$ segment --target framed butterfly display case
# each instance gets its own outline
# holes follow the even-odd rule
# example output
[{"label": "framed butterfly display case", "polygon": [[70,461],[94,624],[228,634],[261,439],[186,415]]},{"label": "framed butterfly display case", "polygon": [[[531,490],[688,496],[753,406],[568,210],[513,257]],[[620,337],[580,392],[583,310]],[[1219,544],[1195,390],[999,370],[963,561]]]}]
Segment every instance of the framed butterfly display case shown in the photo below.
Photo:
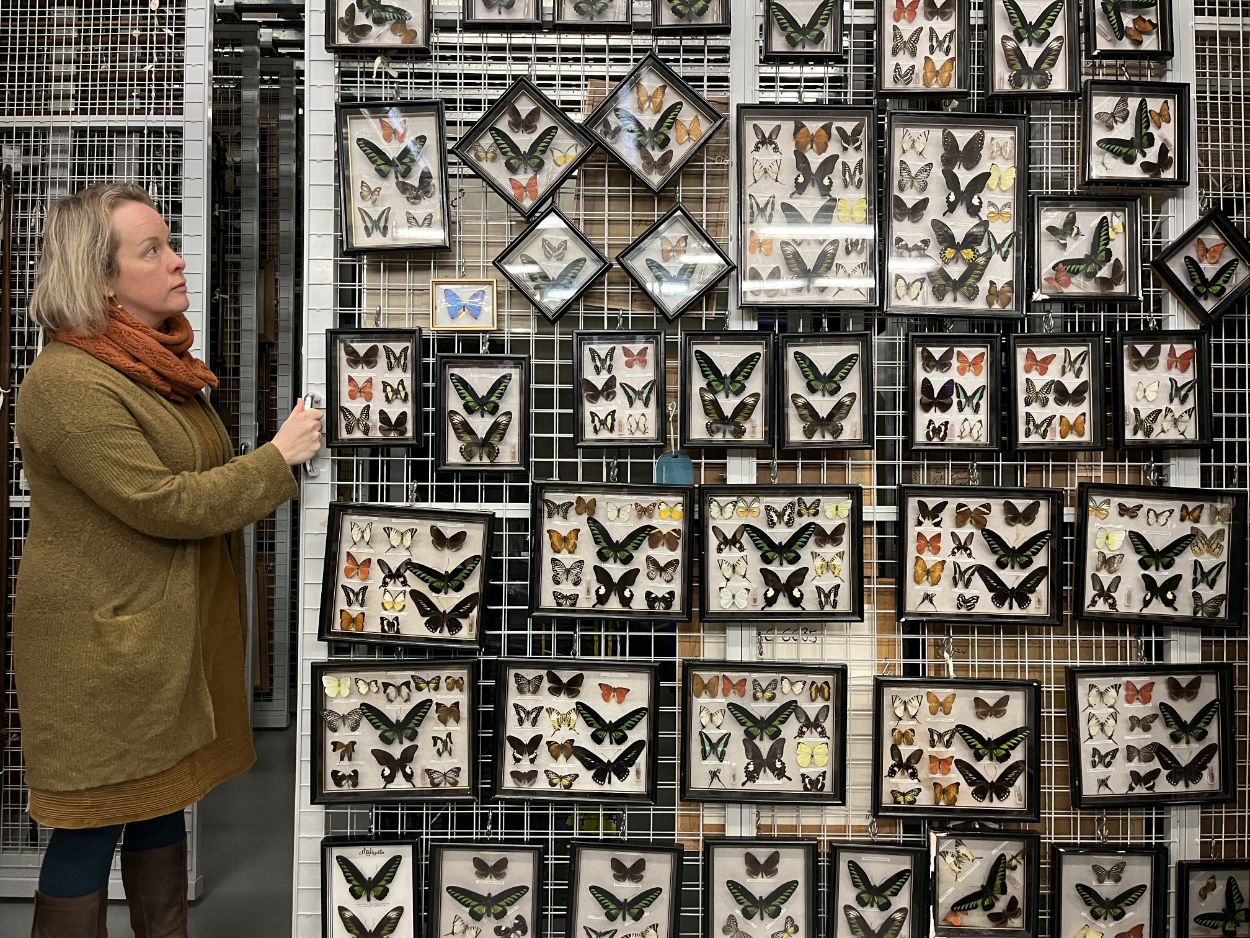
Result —
[{"label": "framed butterfly display case", "polygon": [[799,105],[742,105],[737,108],[738,236],[740,259],[738,282],[741,304],[748,307],[797,308],[876,308],[879,304],[879,268],[874,247],[877,237],[877,189],[873,172],[877,116],[872,109],[803,104]]},{"label": "framed butterfly display case", "polygon": [[410,53],[428,55],[431,50],[432,15],[429,0],[402,0],[401,4],[386,0],[334,0],[326,5],[326,47],[327,51],[380,50],[387,54]]},{"label": "framed butterfly display case", "polygon": [[1141,301],[1140,202],[1138,198],[1059,196],[1034,196],[1033,212],[1035,261],[1032,286],[1035,299],[1064,304],[1092,301],[1115,303]]},{"label": "framed butterfly display case", "polygon": [[442,100],[419,101],[373,101],[337,107],[338,147],[337,161],[340,171],[341,224],[344,254],[426,248],[445,249],[450,246],[450,211],[444,128],[444,108]]},{"label": "framed butterfly display case", "polygon": [[654,803],[657,780],[657,665],[614,661],[599,667],[549,668],[550,660],[509,658],[499,663],[493,787],[495,797],[504,799],[579,800]]},{"label": "framed butterfly display case", "polygon": [[494,264],[503,274],[548,321],[556,322],[612,265],[605,255],[582,234],[558,208],[551,207],[534,221],[494,260]]},{"label": "framed butterfly display case", "polygon": [[1096,4],[1087,4],[1085,8],[1085,56],[1091,59],[1142,60],[1170,61],[1174,53],[1172,0],[1102,0]]},{"label": "framed butterfly display case", "polygon": [[1103,377],[1105,361],[1104,336],[1100,333],[1043,333],[1039,334],[1013,334],[1009,340],[1009,372],[1011,379],[1010,431],[1012,448],[1017,451],[1103,451],[1106,447]]},{"label": "framed butterfly display case", "polygon": [[528,219],[576,169],[593,149],[593,141],[528,78],[520,76],[452,148],[463,164],[479,176],[516,211]]},{"label": "framed butterfly display case", "polygon": [[753,662],[746,668],[736,661],[688,660],[682,663],[681,798],[690,801],[845,803],[847,667],[801,662]]},{"label": "framed butterfly display case", "polygon": [[733,262],[683,206],[677,205],[616,256],[617,262],[651,300],[662,315],[670,322],[678,318],[718,285],[735,267]]},{"label": "framed butterfly display case", "polygon": [[770,372],[773,354],[773,334],[753,331],[730,331],[726,332],[685,332],[683,338],[683,353],[680,368],[680,433],[683,446],[756,449],[772,444],[773,381]]},{"label": "framed butterfly display case", "polygon": [[731,27],[731,0],[651,0],[651,30],[656,33],[673,32],[685,34],[700,32],[728,32]]},{"label": "framed butterfly display case", "polygon": [[764,27],[764,61],[811,60],[844,57],[842,7],[840,0],[767,0]]},{"label": "framed butterfly display case", "polygon": [[489,581],[494,517],[491,513],[335,502],[330,503],[318,639],[390,645],[412,644],[476,650],[482,639],[483,585]]},{"label": "framed butterfly display case", "polygon": [[543,25],[541,0],[462,0],[460,24],[464,29],[505,31],[523,27],[531,27],[541,29]]},{"label": "framed butterfly display case", "polygon": [[759,486],[706,486],[700,486],[703,544],[716,547],[705,555],[700,598],[701,620],[711,622],[786,620],[863,621],[862,490],[859,486],[804,485],[770,486],[761,495]]},{"label": "framed butterfly display case", "polygon": [[553,27],[556,31],[583,32],[627,32],[633,29],[632,12],[633,0],[555,0]]},{"label": "framed butterfly display case", "polygon": [[513,355],[439,355],[436,360],[438,402],[437,465],[438,470],[472,470],[482,473],[528,472],[529,357]]},{"label": "framed butterfly display case", "polygon": [[1190,90],[1188,84],[1163,82],[1134,82],[1086,80],[1083,91],[1081,117],[1082,142],[1078,149],[1080,185],[1094,187],[1143,189],[1157,187],[1183,187],[1189,184]]},{"label": "framed butterfly display case", "polygon": [[873,814],[884,817],[1020,820],[1038,820],[1040,800],[1040,685],[1036,682],[982,679],[878,678],[874,682]]},{"label": "framed butterfly display case", "polygon": [[1177,863],[1177,911],[1178,929],[1181,934],[1195,938],[1214,938],[1231,935],[1243,936],[1246,932],[1247,913],[1246,898],[1250,893],[1250,862],[1243,860],[1183,860]]},{"label": "framed butterfly display case", "polygon": [[1027,126],[1024,118],[898,112],[890,115],[888,133],[887,185],[891,201],[886,232],[888,285],[885,312],[901,314],[964,315],[992,317],[1023,316],[1027,299],[1023,242],[1027,226]]},{"label": "framed butterfly display case", "polygon": [[[968,0],[877,0],[876,21],[881,27],[877,45],[876,92],[884,97],[929,96],[945,99],[965,96],[970,93],[969,75],[971,50],[970,9]],[[884,30],[889,23],[888,41]]]},{"label": "framed butterfly display case", "polygon": [[1246,493],[1228,490],[1122,486],[1085,483],[1079,487],[1076,538],[1074,612],[1080,619],[1216,628],[1240,628],[1243,606],[1246,536]]},{"label": "framed butterfly display case", "polygon": [[421,938],[417,867],[421,861],[414,841],[395,838],[364,838],[333,834],[321,840],[322,938],[353,938],[372,934],[397,936],[401,938]]},{"label": "framed butterfly display case", "polygon": [[388,446],[418,446],[422,442],[421,417],[424,405],[424,382],[418,379],[422,350],[420,330],[350,330],[330,329],[326,331],[328,373],[327,378],[328,409],[333,418],[326,421],[326,446],[331,449]]},{"label": "framed butterfly display case", "polygon": [[1080,807],[1099,808],[1231,801],[1235,799],[1236,773],[1234,677],[1231,664],[1169,665],[1143,662],[1133,665],[1069,668],[1067,672],[1067,709],[1070,752],[1074,754],[1070,778],[1074,799]]},{"label": "framed butterfly display case", "polygon": [[531,523],[533,549],[530,571],[531,615],[554,619],[563,617],[685,622],[691,618],[691,533],[689,522],[694,496],[693,487],[661,485],[630,485],[544,482],[534,484]]},{"label": "framed butterfly display case", "polygon": [[601,841],[573,841],[570,847],[570,904],[564,938],[611,938],[624,928],[638,938],[678,938],[679,926],[683,850],[680,845],[625,840]]},{"label": "framed butterfly display case", "polygon": [[1038,834],[1019,830],[984,831],[934,831],[929,834],[932,869],[932,915],[929,933],[937,938],[957,938],[962,935],[984,936],[993,935],[1005,938],[1032,938],[1038,934],[1040,862]]},{"label": "framed butterfly display case", "polygon": [[430,314],[430,327],[432,331],[491,331],[498,328],[498,315],[496,281],[492,279],[431,279],[430,284],[431,305]]},{"label": "framed butterfly display case", "polygon": [[840,332],[836,334],[783,334],[779,339],[780,383],[778,429],[782,449],[872,449],[875,443],[875,415],[873,377],[873,338],[869,332]]},{"label": "framed butterfly display case", "polygon": [[927,849],[892,844],[831,842],[829,864],[830,938],[867,938],[890,935],[900,938],[922,938],[926,934],[929,870]]},{"label": "framed butterfly display case", "polygon": [[986,71],[987,97],[1042,97],[1052,99],[1079,95],[1081,62],[1080,35],[1077,25],[1077,0],[993,0],[988,6],[989,29],[986,43],[993,59]]},{"label": "framed butterfly display case", "polygon": [[[673,181],[684,166],[725,122],[726,118],[654,53],[648,53],[587,118],[584,124],[600,145],[619,161],[651,191],[657,192]],[[723,3],[727,23],[729,0],[653,0],[660,14],[653,21],[653,30],[663,28],[664,9],[674,10],[679,6],[702,6],[707,13]],[[676,22],[682,32],[688,31],[694,23]]]},{"label": "framed butterfly display case", "polygon": [[1211,362],[1209,336],[1204,330],[1141,333],[1123,332],[1116,335],[1117,361],[1112,370],[1112,389],[1114,394],[1116,443],[1120,449],[1189,449],[1209,446],[1213,441],[1212,418]]},{"label": "framed butterfly display case", "polygon": [[312,735],[312,761],[311,804],[473,799],[476,787],[477,695],[477,663],[471,660],[412,659],[401,661],[335,660],[311,663],[316,727]]},{"label": "framed butterfly display case", "polygon": [[1091,932],[1114,930],[1130,938],[1167,938],[1168,849],[1165,845],[1127,848],[1103,843],[1067,843],[1051,845],[1051,888],[1056,934],[1090,936]]},{"label": "framed butterfly display case", "polygon": [[1208,212],[1170,244],[1152,262],[1152,268],[1178,300],[1201,322],[1210,325],[1228,312],[1237,308],[1250,286],[1250,243],[1227,215],[1217,209]]},{"label": "framed butterfly display case", "polygon": [[1062,616],[1063,562],[1062,538],[1063,491],[1047,488],[942,487],[902,485],[899,491],[899,528],[898,557],[903,559],[898,621],[981,623],[1012,625],[1059,626]]},{"label": "framed butterfly display case", "polygon": [[583,332],[573,333],[574,353],[574,410],[577,444],[582,447],[635,447],[654,448],[664,443],[666,391],[664,332]]},{"label": "framed butterfly display case", "polygon": [[907,421],[910,448],[917,451],[952,449],[995,452],[1000,448],[1001,339],[994,335],[911,332],[907,336],[908,361],[906,398],[908,414]]},{"label": "framed butterfly display case", "polygon": [[540,845],[525,843],[458,843],[432,844],[430,849],[426,904],[429,916],[425,938],[456,935],[464,938],[492,932],[502,938],[542,937],[543,929],[543,853]]},{"label": "framed butterfly display case", "polygon": [[708,838],[704,842],[703,935],[723,934],[727,938],[762,938],[780,932],[790,936],[811,936],[819,933],[817,923],[817,866],[818,844],[815,840],[770,838]]}]

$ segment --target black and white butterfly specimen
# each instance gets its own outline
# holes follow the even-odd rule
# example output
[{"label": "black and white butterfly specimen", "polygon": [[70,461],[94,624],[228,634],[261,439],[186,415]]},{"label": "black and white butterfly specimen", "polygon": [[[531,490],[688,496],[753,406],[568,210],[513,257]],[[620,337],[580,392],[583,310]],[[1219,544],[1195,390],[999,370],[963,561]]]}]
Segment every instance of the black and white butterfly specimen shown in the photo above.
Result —
[{"label": "black and white butterfly specimen", "polygon": [[783,756],[786,739],[777,739],[769,745],[767,753],[763,752],[757,743],[744,737],[741,741],[744,749],[745,761],[743,765],[743,785],[757,782],[765,770],[777,780],[791,780],[787,772]]},{"label": "black and white butterfly specimen", "polygon": [[544,737],[540,733],[532,735],[527,741],[512,735],[507,735],[506,739],[511,753],[513,764],[520,764],[524,762],[535,764]]},{"label": "black and white butterfly specimen", "polygon": [[385,789],[401,778],[415,788],[416,787],[415,774],[412,763],[417,754],[418,747],[415,743],[405,747],[397,756],[385,750],[379,749],[373,749],[369,751],[380,767],[380,774]]},{"label": "black and white butterfly specimen", "polygon": [[627,609],[631,608],[635,595],[633,587],[642,571],[638,568],[626,570],[616,578],[603,567],[597,564],[592,567],[592,573],[597,583],[594,593],[596,606],[607,605],[615,595],[620,606]]},{"label": "black and white butterfly specimen", "polygon": [[960,180],[957,174],[951,169],[943,169],[943,178],[947,187],[944,215],[950,215],[962,206],[970,217],[979,218],[984,204],[981,194],[985,189],[991,177],[990,172],[986,171],[973,176],[965,182]]}]

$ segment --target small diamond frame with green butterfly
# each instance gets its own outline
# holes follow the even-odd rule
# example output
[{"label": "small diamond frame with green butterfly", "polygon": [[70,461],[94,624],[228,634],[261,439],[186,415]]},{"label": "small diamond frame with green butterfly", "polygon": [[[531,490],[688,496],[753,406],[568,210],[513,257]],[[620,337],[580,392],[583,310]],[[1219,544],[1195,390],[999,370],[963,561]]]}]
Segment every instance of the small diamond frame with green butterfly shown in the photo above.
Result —
[{"label": "small diamond frame with green butterfly", "polygon": [[1250,896],[1250,861],[1239,860],[1182,860],[1178,862],[1176,875],[1177,903],[1177,921],[1182,924],[1182,930],[1191,934],[1228,934],[1243,930],[1248,916],[1246,896]]},{"label": "small diamond frame with green butterfly", "polygon": [[873,449],[875,442],[875,414],[873,382],[873,338],[870,332],[840,332],[836,333],[785,333],[779,339],[777,372],[780,383],[777,421],[780,447],[784,449]]},{"label": "small diamond frame with green butterfly", "polygon": [[683,848],[681,844],[613,839],[610,843],[590,840],[573,840],[570,845],[569,908],[563,938],[612,938],[621,931],[627,931],[627,938],[679,938],[680,927]]},{"label": "small diamond frame with green butterfly", "polygon": [[326,50],[342,52],[382,50],[385,54],[397,57],[401,55],[428,56],[431,52],[432,13],[430,0],[332,0],[326,4]]},{"label": "small diamond frame with green butterfly", "polygon": [[932,902],[926,932],[936,938],[994,935],[1004,938],[1035,938],[1039,934],[1040,866],[1040,836],[1034,832],[1013,829],[987,832],[961,830],[929,831]]},{"label": "small diamond frame with green butterfly", "polygon": [[594,150],[595,142],[575,123],[529,78],[521,76],[514,80],[487,111],[457,141],[452,150],[464,165],[475,173],[511,207],[525,218],[531,218]]},{"label": "small diamond frame with green butterfly", "polygon": [[928,903],[928,853],[924,846],[912,847],[896,844],[834,841],[830,844],[829,879],[830,938],[865,938],[870,935],[894,934],[898,938],[925,938]]},{"label": "small diamond frame with green butterfly", "polygon": [[1104,189],[1126,189],[1183,188],[1189,185],[1191,143],[1190,126],[1191,90],[1189,84],[1170,82],[1133,82],[1097,79],[1085,81],[1082,93],[1078,155],[1078,178],[1080,186]]},{"label": "small diamond frame with green butterfly", "polygon": [[[392,938],[422,938],[421,918],[414,914],[420,895],[420,852],[415,840],[396,837],[364,837],[353,835],[330,835],[321,840],[322,938],[335,938],[344,934],[366,935],[375,922],[380,928],[384,922]],[[340,777],[349,778],[349,770],[340,771]]]},{"label": "small diamond frame with green butterfly", "polygon": [[1116,446],[1122,450],[1159,450],[1204,448],[1212,445],[1212,378],[1209,333],[1205,330],[1179,330],[1175,331],[1121,332],[1115,336],[1112,367],[1113,419]]},{"label": "small diamond frame with green butterfly", "polygon": [[1203,324],[1212,325],[1227,313],[1238,309],[1250,288],[1250,242],[1232,220],[1221,209],[1210,210],[1166,247],[1152,262],[1152,269],[1182,304]]},{"label": "small diamond frame with green butterfly", "polygon": [[542,30],[543,24],[541,0],[462,0],[460,26],[467,30],[506,32],[512,30],[523,32],[527,29]]},{"label": "small diamond frame with green butterfly", "polygon": [[575,305],[578,301],[611,267],[611,262],[558,208],[551,206],[534,220],[492,263],[516,289],[549,321],[554,322]]},{"label": "small diamond frame with green butterfly", "polygon": [[766,0],[765,12],[763,57],[765,61],[808,61],[845,58],[843,29],[842,3],[837,0]]},{"label": "small diamond frame with green butterfly", "polygon": [[732,449],[761,449],[772,445],[774,427],[773,334],[754,331],[728,331],[724,332],[684,332],[680,368],[680,438],[683,446]]},{"label": "small diamond frame with green butterfly", "polygon": [[815,839],[762,837],[758,838],[706,837],[703,846],[702,935],[723,935],[727,938],[748,938],[770,934],[791,938],[820,934],[817,918],[819,885],[817,871],[819,844]]},{"label": "small diamond frame with green butterfly", "polygon": [[481,842],[463,841],[434,843],[429,848],[429,863],[424,907],[428,914],[426,935],[457,936],[461,938],[523,938],[537,938],[544,934],[545,908],[544,850],[542,845],[533,841],[491,840]]},{"label": "small diamond frame with green butterfly", "polygon": [[1141,283],[1141,252],[1140,201],[1138,197],[1043,195],[1034,197],[1032,209],[1033,265],[1032,295],[1034,300],[1060,304],[1079,304],[1093,301],[1108,303],[1140,303],[1142,298]]},{"label": "small diamond frame with green butterfly", "polygon": [[676,205],[641,234],[617,255],[616,261],[655,305],[658,312],[668,321],[673,322],[711,292],[734,270],[735,264],[684,206]]},{"label": "small diamond frame with green butterfly", "polygon": [[1043,97],[1047,100],[1078,97],[1080,90],[1080,34],[1077,24],[1078,0],[987,0],[989,27],[986,43],[992,55],[992,62],[985,72],[987,98]]},{"label": "small diamond frame with green butterfly", "polygon": [[906,394],[904,400],[905,426],[909,447],[915,452],[961,450],[995,452],[1000,449],[1002,341],[997,335],[911,332],[907,336]]},{"label": "small diamond frame with green butterfly", "polygon": [[432,332],[447,331],[492,331],[498,328],[498,317],[496,281],[492,278],[470,279],[431,279],[430,284],[430,328]]},{"label": "small diamond frame with green butterfly", "polygon": [[436,469],[470,471],[484,474],[526,473],[529,469],[530,360],[528,356],[506,355],[439,355],[435,364],[436,394],[435,415]]},{"label": "small diamond frame with green butterfly", "polygon": [[437,100],[373,101],[337,106],[337,159],[341,208],[340,221],[344,254],[450,248],[451,228],[443,101]]},{"label": "small diamond frame with green butterfly", "polygon": [[1088,931],[1111,930],[1137,938],[1167,938],[1167,896],[1169,864],[1168,847],[1164,844],[1141,847],[1089,842],[1085,843],[1054,843],[1050,849],[1052,915],[1056,925],[1055,934],[1088,937]]},{"label": "small diamond frame with green butterfly", "polygon": [[422,360],[421,330],[369,329],[365,330],[331,329],[326,332],[327,388],[326,444],[328,448],[417,447],[422,441],[422,417],[425,401],[425,381],[419,377]]},{"label": "small diamond frame with green butterfly", "polygon": [[1019,451],[1103,451],[1107,444],[1104,400],[1105,336],[1099,333],[1012,334],[1009,339],[1008,364],[1011,405],[1008,420],[1011,449]]},{"label": "small diamond frame with green butterfly", "polygon": [[661,332],[593,332],[577,331],[573,333],[574,436],[579,447],[643,448],[654,449],[665,442],[667,389],[666,382],[665,335]]},{"label": "small diamond frame with green butterfly", "polygon": [[1085,40],[1084,55],[1093,60],[1170,61],[1174,54],[1173,0],[1099,0],[1099,3],[1085,3],[1084,30]]}]

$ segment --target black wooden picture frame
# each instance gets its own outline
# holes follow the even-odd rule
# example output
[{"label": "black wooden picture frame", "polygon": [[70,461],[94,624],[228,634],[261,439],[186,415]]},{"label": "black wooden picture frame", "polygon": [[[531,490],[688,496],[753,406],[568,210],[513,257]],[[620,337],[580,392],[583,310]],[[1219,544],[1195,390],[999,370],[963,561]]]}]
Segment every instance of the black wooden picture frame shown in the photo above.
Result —
[{"label": "black wooden picture frame", "polygon": [[1140,245],[1143,239],[1140,216],[1140,199],[1134,196],[1035,195],[1032,206],[1033,267],[1032,288],[1034,298],[1061,305],[1095,302],[1114,304],[1140,303],[1142,298]]},{"label": "black wooden picture frame", "polygon": [[420,851],[417,840],[398,837],[365,837],[354,835],[330,835],[321,839],[322,938],[350,938],[380,927],[384,920],[391,929],[389,933],[397,938],[423,938],[419,915],[421,888],[419,873]]},{"label": "black wooden picture frame", "polygon": [[1003,99],[1048,100],[1079,97],[1080,92],[1081,62],[1081,35],[1078,25],[1078,0],[1064,0],[1062,8],[1052,22],[1047,15],[1051,8],[1051,0],[989,0],[985,13],[987,26],[986,47],[991,58],[985,70],[985,93],[987,100]]},{"label": "black wooden picture frame", "polygon": [[1121,332],[1115,336],[1111,369],[1111,384],[1114,410],[1112,416],[1116,446],[1121,450],[1158,450],[1207,448],[1213,443],[1212,386],[1212,363],[1209,332],[1203,330],[1175,330],[1171,331]]},{"label": "black wooden picture frame", "polygon": [[[1125,81],[1089,79],[1083,85],[1080,114],[1080,138],[1078,148],[1078,177],[1080,186],[1111,190],[1122,189],[1147,191],[1158,188],[1185,188],[1190,182],[1190,86],[1186,83]],[[1120,147],[1130,160],[1107,148],[1112,140],[1126,141],[1128,149]],[[1099,141],[1108,141],[1107,146],[1099,146]]]},{"label": "black wooden picture frame", "polygon": [[1010,391],[1008,428],[1011,448],[1016,452],[1101,451],[1107,449],[1106,412],[1104,399],[1105,335],[1100,332],[1011,334],[1007,359]]},{"label": "black wooden picture frame", "polygon": [[[640,915],[629,914],[627,927],[640,929],[649,938],[679,938],[684,850],[681,844],[634,840],[574,840],[570,843],[568,912],[565,921],[564,938],[580,938],[611,931],[620,918],[619,909],[631,908]],[[663,891],[642,908],[642,904],[656,888]],[[589,891],[592,885],[606,901],[607,905]],[[598,875],[592,875],[591,865],[599,865]]]},{"label": "black wooden picture frame", "polygon": [[327,329],[326,333],[327,393],[326,447],[330,449],[396,447],[418,448],[424,446],[422,419],[425,403],[425,383],[421,375],[423,359],[421,329]]},{"label": "black wooden picture frame", "polygon": [[716,288],[735,268],[735,264],[684,206],[677,204],[616,255],[616,262],[651,300],[660,314],[670,322],[675,321]]},{"label": "black wooden picture frame", "polygon": [[[818,934],[817,919],[819,882],[817,871],[819,844],[815,839],[793,838],[705,837],[703,846],[702,935],[723,934],[731,938],[752,934],[742,929],[744,921],[749,926],[754,917],[769,929],[787,926],[790,918],[794,920],[796,935]],[[763,907],[780,902],[776,916]],[[753,909],[751,917],[747,916],[747,908]]]},{"label": "black wooden picture frame", "polygon": [[504,32],[514,29],[520,31],[541,30],[543,26],[543,8],[541,0],[518,0],[511,6],[501,2],[492,3],[487,0],[462,0],[460,25],[464,30]]},{"label": "black wooden picture frame", "polygon": [[[877,45],[874,90],[878,98],[911,98],[922,97],[948,99],[967,97],[971,92],[970,79],[971,44],[970,0],[876,0]],[[929,37],[926,28],[933,30],[933,38]]]},{"label": "black wooden picture frame", "polygon": [[763,32],[763,61],[778,62],[844,60],[846,56],[842,4],[839,0],[765,0]]},{"label": "black wooden picture frame", "polygon": [[762,449],[770,447],[773,441],[775,408],[772,398],[775,393],[773,333],[742,330],[717,332],[684,332],[682,339],[682,355],[679,368],[679,421],[681,445],[699,448],[734,449]]},{"label": "black wooden picture frame", "polygon": [[1222,210],[1214,209],[1207,212],[1173,241],[1151,263],[1152,269],[1172,293],[1201,323],[1210,326],[1227,313],[1239,309],[1250,286],[1250,243],[1231,219]]},{"label": "black wooden picture frame", "polygon": [[[1082,927],[1114,929],[1137,938],[1166,938],[1168,933],[1167,900],[1169,861],[1167,844],[1131,847],[1118,844],[1091,842],[1087,843],[1052,843],[1050,850],[1052,913],[1056,934],[1076,935]],[[1147,887],[1142,895],[1133,898],[1131,891],[1140,886]],[[1118,918],[1112,910],[1123,910]],[[1084,871],[1078,876],[1073,868]],[[1121,900],[1127,894],[1131,901]]]},{"label": "black wooden picture frame", "polygon": [[728,33],[731,28],[732,0],[651,0],[651,32],[658,34],[675,33],[679,34]]},{"label": "black wooden picture frame", "polygon": [[654,449],[665,444],[667,394],[664,332],[574,331],[573,338],[574,438],[580,448],[637,448]]},{"label": "black wooden picture frame", "polygon": [[[558,208],[551,204],[542,212],[494,259],[493,264],[530,304],[550,322],[555,322],[570,309],[612,266],[606,255]],[[579,256],[571,257],[567,251],[574,245]]]},{"label": "black wooden picture frame", "polygon": [[327,51],[340,53],[381,51],[388,56],[409,55],[416,57],[432,54],[432,0],[404,0],[404,6],[391,5],[408,14],[407,19],[394,20],[384,14],[377,21],[369,14],[360,9],[356,0],[334,0],[326,4],[325,47]]},{"label": "black wooden picture frame", "polygon": [[994,334],[961,334],[942,332],[908,332],[906,345],[904,421],[907,444],[913,452],[948,451],[998,452],[1001,447],[1002,339]]},{"label": "black wooden picture frame", "polygon": [[606,33],[629,32],[634,29],[632,10],[633,0],[554,0],[552,29],[557,32],[580,33]]},{"label": "black wooden picture frame", "polygon": [[1122,10],[1119,3],[1110,3],[1118,17],[1118,22],[1113,22],[1107,8],[1101,3],[1085,4],[1084,19],[1084,55],[1091,60],[1169,61],[1174,55],[1174,33],[1172,0],[1160,0],[1147,13],[1148,29],[1138,29],[1134,23],[1136,11]]},{"label": "black wooden picture frame", "polygon": [[[455,933],[465,935],[481,921],[482,932],[499,928],[520,936],[524,930],[529,938],[544,938],[544,853],[542,844],[526,841],[460,842],[435,843],[429,846],[426,904],[426,938],[439,938]],[[510,902],[502,901],[524,886],[524,892]],[[526,859],[529,867],[518,872],[517,867]]]},{"label": "black wooden picture frame", "polygon": [[[470,471],[487,475],[529,472],[530,359],[526,355],[471,355],[438,355],[435,361],[436,396],[435,419],[436,470],[441,471]],[[511,376],[505,384],[498,383],[506,376]]]},{"label": "black wooden picture frame", "polygon": [[[884,842],[853,842],[831,841],[829,851],[828,888],[829,938],[855,938],[875,932],[881,935],[888,922],[891,931],[901,916],[899,935],[903,938],[925,938],[928,915],[929,860],[927,848]],[[904,871],[908,873],[903,882],[897,882]]]},{"label": "black wooden picture frame", "polygon": [[[1250,894],[1250,861],[1235,859],[1231,860],[1181,860],[1177,863],[1176,880],[1177,902],[1177,934],[1197,938],[1215,938],[1223,933],[1224,923],[1229,920],[1235,924],[1239,898],[1244,904],[1244,897]],[[1203,917],[1207,924],[1198,923],[1199,916]]]},{"label": "black wooden picture frame", "polygon": [[783,333],[778,340],[777,380],[779,384],[776,422],[779,448],[789,450],[869,450],[874,448],[876,415],[874,379],[873,336],[871,332],[839,332],[835,333]]},{"label": "black wooden picture frame", "polygon": [[[1040,877],[1040,835],[1028,830],[1005,829],[996,831],[931,830],[929,836],[932,871],[930,934],[936,938],[959,938],[963,936],[1014,938],[1035,938],[1039,933]],[[954,910],[954,905],[972,901],[970,897],[994,877],[999,867],[1005,867],[1005,895],[999,895],[987,911],[980,902],[975,909]]]}]

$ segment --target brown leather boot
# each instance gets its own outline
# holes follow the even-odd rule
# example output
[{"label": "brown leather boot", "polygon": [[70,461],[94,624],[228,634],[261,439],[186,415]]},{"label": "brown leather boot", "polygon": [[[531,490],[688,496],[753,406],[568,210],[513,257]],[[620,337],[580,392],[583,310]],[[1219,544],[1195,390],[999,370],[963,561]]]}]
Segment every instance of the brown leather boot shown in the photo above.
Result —
[{"label": "brown leather boot", "polygon": [[32,938],[107,938],[106,924],[107,916],[107,887],[86,896],[69,898],[51,897],[36,892]]},{"label": "brown leather boot", "polygon": [[121,873],[132,925],[136,938],[188,938],[188,905],[187,843],[185,838],[168,846],[142,851],[121,851]]}]

